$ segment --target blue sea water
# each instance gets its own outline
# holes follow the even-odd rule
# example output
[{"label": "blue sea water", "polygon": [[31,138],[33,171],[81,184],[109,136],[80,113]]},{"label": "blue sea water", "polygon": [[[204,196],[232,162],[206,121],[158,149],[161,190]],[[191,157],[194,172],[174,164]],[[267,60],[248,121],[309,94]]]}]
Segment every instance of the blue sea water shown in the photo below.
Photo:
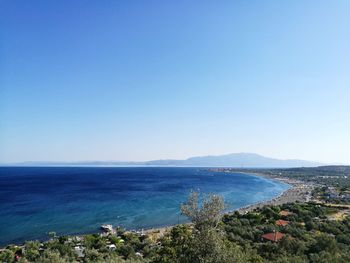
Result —
[{"label": "blue sea water", "polygon": [[155,227],[174,224],[187,220],[179,214],[179,205],[185,201],[191,190],[198,190],[204,193],[212,193],[219,194],[224,197],[228,211],[250,204],[275,197],[287,189],[289,185],[257,176],[238,173],[229,173],[209,172],[202,168],[134,167],[0,167],[0,245],[23,242],[24,240],[45,239],[48,232],[53,231],[60,235],[97,232],[101,224],[106,223],[121,226],[128,229],[135,229]]}]

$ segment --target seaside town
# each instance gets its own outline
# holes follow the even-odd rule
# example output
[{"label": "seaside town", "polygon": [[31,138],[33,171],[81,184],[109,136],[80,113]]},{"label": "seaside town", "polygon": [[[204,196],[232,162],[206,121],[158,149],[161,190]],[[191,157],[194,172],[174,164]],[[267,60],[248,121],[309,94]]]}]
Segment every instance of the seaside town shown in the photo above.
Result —
[{"label": "seaside town", "polygon": [[[47,241],[28,241],[21,245],[8,245],[0,250],[0,262],[7,262],[316,262],[350,262],[350,221],[349,182],[350,167],[343,168],[339,173],[340,167],[319,167],[310,169],[302,176],[299,170],[288,169],[280,170],[246,170],[240,172],[253,173],[289,183],[292,187],[278,197],[268,201],[244,207],[230,213],[222,214],[225,201],[216,196],[207,196],[200,199],[198,193],[192,193],[187,202],[181,205],[181,213],[189,218],[191,223],[155,229],[127,230],[109,225],[101,225],[101,233],[72,236],[57,236],[55,232],[48,233]],[[230,173],[238,170],[227,168],[213,168],[212,171]],[[326,170],[328,175],[322,177],[328,185],[323,184],[318,173],[324,174]],[[315,176],[303,180],[307,173],[311,173]],[[197,261],[198,258],[206,258],[206,261]],[[200,201],[205,204],[200,206]]]},{"label": "seaside town", "polygon": [[109,0],[0,0],[0,263],[350,263],[350,0],[226,0],[222,1],[180,0],[125,1]]}]

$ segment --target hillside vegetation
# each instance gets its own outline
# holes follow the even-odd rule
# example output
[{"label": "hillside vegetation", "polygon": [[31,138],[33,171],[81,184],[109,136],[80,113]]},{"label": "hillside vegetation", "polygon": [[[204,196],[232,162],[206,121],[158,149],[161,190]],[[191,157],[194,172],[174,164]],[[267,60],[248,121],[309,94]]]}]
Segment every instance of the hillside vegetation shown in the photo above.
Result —
[{"label": "hillside vegetation", "polygon": [[224,262],[315,262],[350,262],[350,217],[336,218],[337,214],[347,210],[343,207],[330,207],[326,205],[313,203],[300,203],[286,204],[279,206],[267,206],[244,214],[236,213],[220,216],[225,204],[221,197],[213,195],[201,196],[197,193],[192,193],[186,203],[182,205],[181,210],[193,223],[174,226],[170,231],[154,240],[151,236],[140,233],[133,233],[120,230],[113,234],[101,234],[87,235],[80,237],[58,237],[52,236],[51,240],[42,243],[37,241],[26,242],[23,246],[9,246],[0,253],[0,262],[127,262],[151,262],[160,263],[181,262],[185,263],[194,262]]}]

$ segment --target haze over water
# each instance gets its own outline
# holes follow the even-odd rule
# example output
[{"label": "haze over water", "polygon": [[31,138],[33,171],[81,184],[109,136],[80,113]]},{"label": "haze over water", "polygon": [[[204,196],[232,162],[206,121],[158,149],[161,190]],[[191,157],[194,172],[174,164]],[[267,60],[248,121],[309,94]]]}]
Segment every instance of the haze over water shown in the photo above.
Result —
[{"label": "haze over water", "polygon": [[228,211],[230,210],[263,200],[270,199],[287,189],[288,185],[252,175],[219,173],[206,171],[201,168],[126,167],[4,167],[0,167],[0,244],[4,245],[13,242],[20,242],[27,240],[47,238],[47,232],[54,231],[60,235],[67,234],[97,232],[101,224],[108,223],[131,229],[147,228],[175,224],[185,220],[179,213],[179,206],[186,198],[191,190],[199,190],[204,193],[213,193],[222,195],[225,199]]}]

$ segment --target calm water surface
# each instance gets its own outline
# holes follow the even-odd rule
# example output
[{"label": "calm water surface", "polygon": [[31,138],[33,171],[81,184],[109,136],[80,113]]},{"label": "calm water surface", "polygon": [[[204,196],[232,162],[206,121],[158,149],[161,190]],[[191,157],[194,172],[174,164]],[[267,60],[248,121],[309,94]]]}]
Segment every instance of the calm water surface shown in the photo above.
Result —
[{"label": "calm water surface", "polygon": [[48,232],[54,231],[60,234],[71,234],[96,232],[102,224],[107,223],[131,229],[147,228],[174,224],[185,220],[179,213],[179,206],[186,198],[191,190],[199,190],[206,193],[215,193],[224,196],[227,207],[231,210],[260,201],[270,199],[288,189],[289,185],[252,175],[236,173],[235,174],[208,172],[201,168],[123,167],[0,167],[0,245],[5,245],[9,243],[19,243],[25,240],[40,239],[46,238]]}]

